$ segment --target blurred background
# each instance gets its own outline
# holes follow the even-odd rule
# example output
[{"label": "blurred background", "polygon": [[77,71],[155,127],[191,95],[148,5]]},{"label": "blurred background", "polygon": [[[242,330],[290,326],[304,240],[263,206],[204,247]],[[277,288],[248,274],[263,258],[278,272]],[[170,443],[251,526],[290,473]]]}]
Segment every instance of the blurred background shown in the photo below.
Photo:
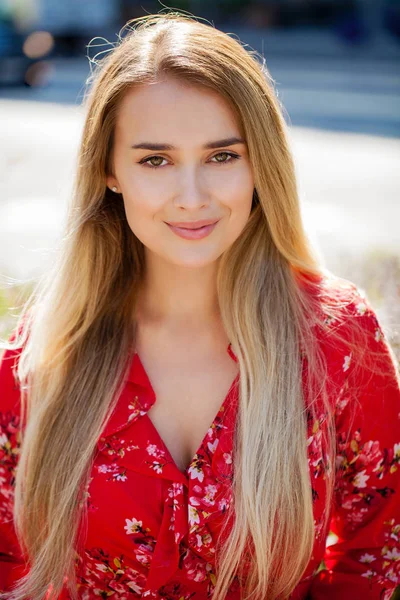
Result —
[{"label": "blurred background", "polygon": [[265,57],[286,120],[295,162],[305,224],[326,268],[363,286],[374,306],[395,350],[400,358],[400,197],[400,0],[165,0],[0,0],[0,336],[9,328],[10,308],[16,313],[20,295],[26,293],[50,262],[61,233],[73,183],[76,155],[84,114],[81,104],[91,61],[112,47],[121,28],[128,19],[171,8],[184,10],[209,20],[218,28],[235,35],[250,49],[255,49]]},{"label": "blurred background", "polygon": [[294,156],[304,219],[307,229],[324,265],[336,274],[351,280],[363,288],[373,304],[396,355],[400,359],[400,34],[400,0],[177,0],[173,2],[148,0],[0,0],[0,336],[8,336],[21,303],[51,261],[61,235],[73,185],[77,150],[84,118],[82,102],[91,62],[111,48],[121,28],[129,19],[171,8],[183,10],[208,20],[221,30],[235,35],[250,49],[254,49],[264,56],[282,107]]}]

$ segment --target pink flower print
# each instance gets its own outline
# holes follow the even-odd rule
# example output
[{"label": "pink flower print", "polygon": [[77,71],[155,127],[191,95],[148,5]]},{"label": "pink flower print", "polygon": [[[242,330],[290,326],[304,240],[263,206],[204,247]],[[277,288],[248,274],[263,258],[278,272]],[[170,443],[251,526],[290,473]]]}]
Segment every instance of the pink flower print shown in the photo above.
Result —
[{"label": "pink flower print", "polygon": [[218,503],[218,507],[219,511],[223,513],[229,508],[230,504],[230,500],[226,497],[225,497]]},{"label": "pink flower print", "polygon": [[[343,509],[351,511],[354,511],[353,515],[354,513],[355,515],[355,510],[354,505],[358,504],[361,500],[360,496],[356,495],[352,495],[354,496],[347,497],[347,500],[343,500],[341,504]],[[350,515],[347,517],[350,518]]]},{"label": "pink flower print", "polygon": [[193,580],[197,582],[201,582],[206,580],[207,576],[207,571],[204,562],[200,562],[192,552],[188,552],[185,556],[183,562],[184,567],[188,577],[188,579]]},{"label": "pink flower print", "polygon": [[230,453],[224,453],[223,456],[226,464],[231,464],[232,462],[232,454]]},{"label": "pink flower print", "polygon": [[[149,463],[150,468],[158,473],[161,474],[166,463],[165,458],[165,452],[154,444],[151,444],[148,440],[146,448],[147,453],[151,456],[153,456],[158,460],[155,460],[151,463]],[[160,460],[164,459],[164,462],[160,462]]]},{"label": "pink flower print", "polygon": [[143,566],[149,568],[151,564],[152,557],[154,552],[154,548],[151,544],[142,543],[136,548],[135,552],[135,556],[138,562]]},{"label": "pink flower print", "polygon": [[97,470],[99,473],[103,473],[103,474],[108,472],[108,466],[104,464],[103,465],[99,465],[97,468]]},{"label": "pink flower print", "polygon": [[350,526],[351,525],[357,525],[362,522],[365,517],[365,513],[369,510],[366,508],[362,508],[358,511],[354,511],[349,514],[347,519]]},{"label": "pink flower print", "polygon": [[217,486],[213,485],[207,485],[205,488],[204,502],[207,506],[211,506],[215,504],[215,495],[217,491]]},{"label": "pink flower print", "polygon": [[146,449],[149,455],[153,456],[157,456],[157,446],[154,444],[149,444]]},{"label": "pink flower print", "polygon": [[368,465],[372,463],[378,463],[382,458],[382,452],[380,451],[379,442],[375,441],[367,441],[363,446],[358,458],[358,463],[361,465]]}]

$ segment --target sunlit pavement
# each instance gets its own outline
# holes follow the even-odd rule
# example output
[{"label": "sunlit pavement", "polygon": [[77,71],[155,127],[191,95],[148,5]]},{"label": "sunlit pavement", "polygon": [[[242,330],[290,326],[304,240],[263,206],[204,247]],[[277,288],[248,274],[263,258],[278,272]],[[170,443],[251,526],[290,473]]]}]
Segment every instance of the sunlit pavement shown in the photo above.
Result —
[{"label": "sunlit pavement", "polygon": [[[292,126],[289,131],[291,145],[295,159],[299,190],[306,226],[328,267],[344,271],[350,257],[368,253],[377,248],[400,254],[400,207],[398,192],[400,188],[400,143],[398,139],[349,133],[340,133]],[[0,255],[1,259],[0,270],[3,280],[7,277],[24,278],[39,274],[51,260],[51,251],[56,245],[60,235],[72,189],[76,157],[83,120],[83,110],[78,106],[47,103],[0,100],[0,134],[3,141],[0,157]]]}]

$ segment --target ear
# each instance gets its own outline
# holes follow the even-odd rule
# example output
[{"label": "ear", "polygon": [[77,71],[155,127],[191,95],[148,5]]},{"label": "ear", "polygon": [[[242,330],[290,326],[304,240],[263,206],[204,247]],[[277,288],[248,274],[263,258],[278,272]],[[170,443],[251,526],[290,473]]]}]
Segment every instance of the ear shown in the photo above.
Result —
[{"label": "ear", "polygon": [[106,183],[108,188],[116,193],[119,193],[119,187],[117,179],[113,176],[111,175],[106,177]]}]

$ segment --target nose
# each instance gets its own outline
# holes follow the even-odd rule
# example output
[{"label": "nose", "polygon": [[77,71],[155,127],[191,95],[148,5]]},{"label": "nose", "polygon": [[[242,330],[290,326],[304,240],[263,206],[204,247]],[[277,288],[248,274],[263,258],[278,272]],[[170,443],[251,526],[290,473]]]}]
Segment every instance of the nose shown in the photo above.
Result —
[{"label": "nose", "polygon": [[209,194],[207,189],[199,167],[196,165],[183,167],[179,172],[178,177],[177,192],[175,196],[174,203],[176,207],[181,207],[189,210],[193,209],[196,210],[209,203]]}]

